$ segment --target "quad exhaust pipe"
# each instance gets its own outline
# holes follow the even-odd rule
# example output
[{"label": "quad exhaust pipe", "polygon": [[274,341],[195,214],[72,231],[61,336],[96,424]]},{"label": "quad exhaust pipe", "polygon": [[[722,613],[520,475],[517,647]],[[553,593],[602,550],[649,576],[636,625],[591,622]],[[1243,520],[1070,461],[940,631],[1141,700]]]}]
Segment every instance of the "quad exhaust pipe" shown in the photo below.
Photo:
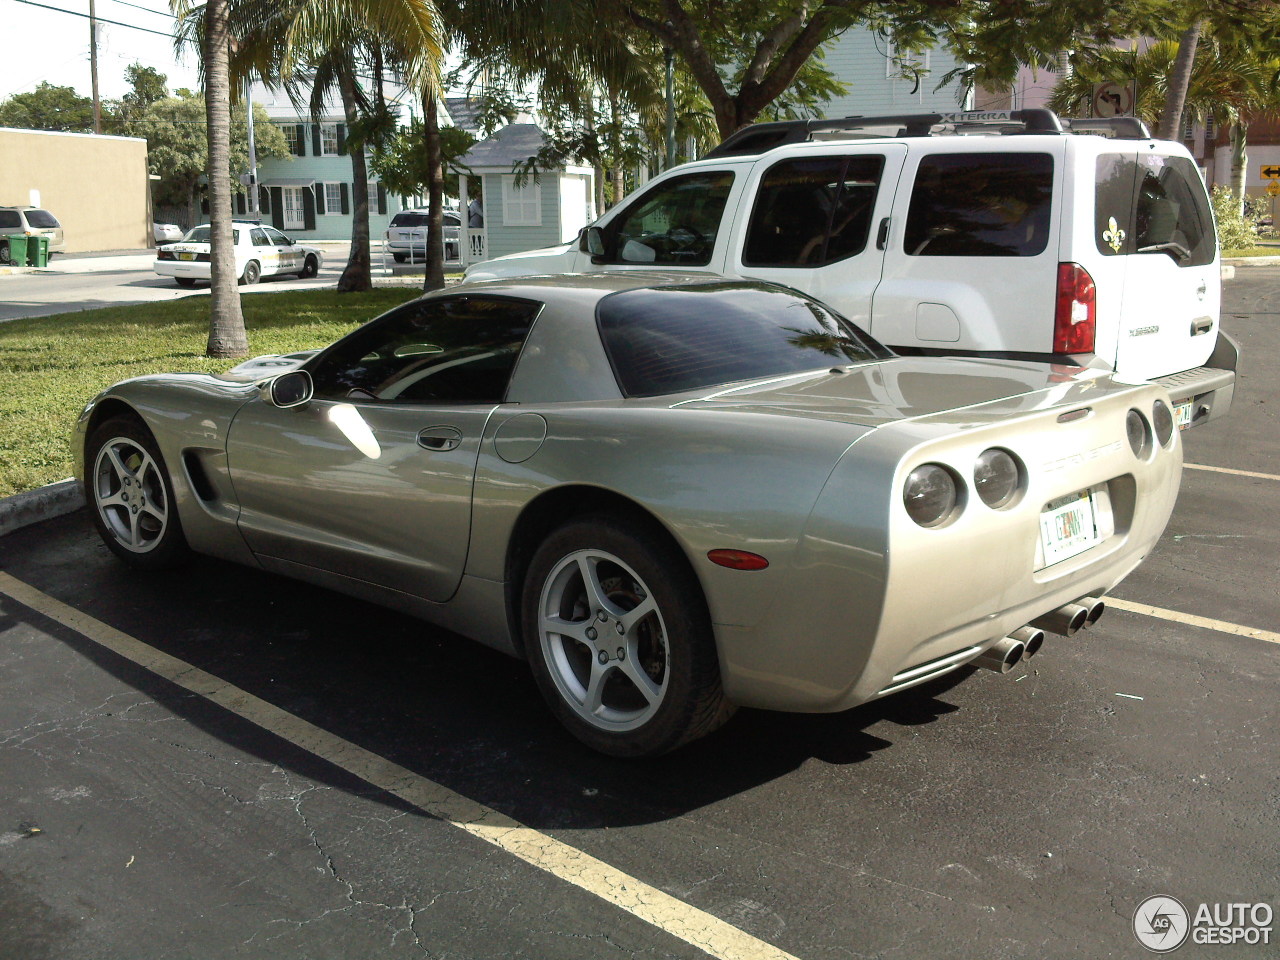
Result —
[{"label": "quad exhaust pipe", "polygon": [[998,641],[972,661],[974,665],[1000,673],[1007,673],[1019,663],[1033,658],[1044,645],[1046,631],[1060,634],[1069,637],[1098,620],[1106,609],[1102,599],[1094,597],[1082,597],[1034,620]]}]

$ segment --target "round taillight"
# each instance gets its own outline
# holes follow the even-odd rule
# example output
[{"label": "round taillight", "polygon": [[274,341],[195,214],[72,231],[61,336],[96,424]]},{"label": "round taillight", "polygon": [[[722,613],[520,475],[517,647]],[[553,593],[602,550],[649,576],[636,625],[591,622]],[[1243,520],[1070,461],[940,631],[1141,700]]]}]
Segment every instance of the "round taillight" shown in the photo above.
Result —
[{"label": "round taillight", "polygon": [[959,494],[957,482],[949,469],[937,464],[925,464],[911,471],[904,486],[903,501],[909,516],[919,525],[925,527],[936,527],[948,520],[953,514],[957,506]]},{"label": "round taillight", "polygon": [[1134,455],[1140,459],[1146,459],[1152,451],[1152,439],[1151,430],[1146,419],[1139,411],[1132,409],[1127,413],[1126,424],[1127,438]]},{"label": "round taillight", "polygon": [[991,448],[982,452],[977,459],[973,474],[974,486],[980,499],[989,507],[996,509],[1006,506],[1014,500],[1020,487],[1020,470],[1017,462],[1011,454],[1004,450],[996,448]]},{"label": "round taillight", "polygon": [[1172,412],[1166,403],[1161,400],[1156,400],[1153,406],[1152,418],[1156,437],[1161,445],[1167,447],[1173,438],[1174,430],[1174,422]]}]

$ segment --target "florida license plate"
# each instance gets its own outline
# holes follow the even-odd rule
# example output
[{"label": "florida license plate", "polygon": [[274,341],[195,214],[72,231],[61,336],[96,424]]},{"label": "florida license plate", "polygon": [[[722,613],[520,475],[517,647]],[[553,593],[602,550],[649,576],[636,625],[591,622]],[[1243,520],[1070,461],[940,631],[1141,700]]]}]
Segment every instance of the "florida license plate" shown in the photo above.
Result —
[{"label": "florida license plate", "polygon": [[1192,411],[1193,405],[1191,401],[1174,404],[1174,420],[1176,425],[1179,430],[1185,429],[1190,426],[1192,419]]},{"label": "florida license plate", "polygon": [[195,254],[188,252],[180,252],[179,255],[179,259],[183,261],[193,261],[195,258]]},{"label": "florida license plate", "polygon": [[1096,506],[1092,491],[1082,491],[1047,503],[1040,518],[1044,567],[1081,554],[1100,542],[1102,538],[1098,527]]}]

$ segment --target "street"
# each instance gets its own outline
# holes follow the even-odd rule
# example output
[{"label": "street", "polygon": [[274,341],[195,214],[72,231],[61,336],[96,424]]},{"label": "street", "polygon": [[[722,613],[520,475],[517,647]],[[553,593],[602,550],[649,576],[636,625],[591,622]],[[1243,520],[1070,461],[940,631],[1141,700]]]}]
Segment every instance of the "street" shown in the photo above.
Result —
[{"label": "street", "polygon": [[[157,276],[153,270],[154,252],[141,251],[107,256],[74,255],[54,257],[48,270],[0,277],[0,322],[21,317],[37,317],[109,306],[168,300],[208,294],[208,284],[201,282],[193,289],[180,288],[171,278]],[[239,287],[243,295],[278,291],[332,288],[341,274],[349,248],[348,243],[325,243],[320,245],[325,258],[318,276],[307,281],[291,275],[264,278],[256,285]],[[373,275],[376,280],[386,277],[421,278],[424,268],[422,262],[398,264],[388,255],[384,258],[380,247],[375,245],[372,251]]]},{"label": "street", "polygon": [[[0,917],[0,957],[42,958],[671,957],[920,958],[1143,957],[1132,928],[1135,907],[1157,893],[1193,904],[1275,902],[1280,655],[1280,423],[1280,267],[1244,268],[1224,288],[1223,327],[1241,343],[1240,379],[1231,416],[1183,434],[1187,467],[1175,516],[1155,553],[1115,592],[1100,623],[1071,639],[1051,635],[1039,657],[1006,676],[968,670],[838,715],[802,716],[743,710],[720,732],[655,762],[615,761],[587,752],[556,726],[523,664],[421,622],[289,580],[206,558],[179,574],[143,577],[114,560],[82,511],[23,529],[0,540]],[[1177,957],[1274,957],[1275,946],[1186,943]],[[176,294],[169,281],[124,278],[115,287]]]}]

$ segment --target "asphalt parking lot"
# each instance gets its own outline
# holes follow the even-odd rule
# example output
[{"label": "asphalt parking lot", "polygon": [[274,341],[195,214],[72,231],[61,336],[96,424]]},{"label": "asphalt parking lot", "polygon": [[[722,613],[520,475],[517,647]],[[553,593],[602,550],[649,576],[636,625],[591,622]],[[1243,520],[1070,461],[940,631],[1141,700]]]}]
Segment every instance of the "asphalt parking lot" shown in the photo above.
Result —
[{"label": "asphalt parking lot", "polygon": [[[1176,513],[1156,552],[1120,588],[1102,621],[1074,639],[1051,637],[1040,657],[1009,675],[966,672],[833,717],[743,711],[717,734],[656,762],[619,762],[592,755],[559,730],[523,665],[427,625],[315,588],[206,559],[181,574],[147,578],[122,567],[97,540],[83,511],[21,529],[0,542],[0,958],[485,957],[1103,958],[1147,956],[1131,931],[1135,907],[1157,893],[1189,903],[1280,903],[1277,685],[1280,679],[1280,268],[1243,268],[1225,288],[1223,323],[1245,352],[1233,416],[1184,435],[1187,468]],[[1224,958],[1276,956],[1273,944],[1184,944],[1175,956]]]}]

